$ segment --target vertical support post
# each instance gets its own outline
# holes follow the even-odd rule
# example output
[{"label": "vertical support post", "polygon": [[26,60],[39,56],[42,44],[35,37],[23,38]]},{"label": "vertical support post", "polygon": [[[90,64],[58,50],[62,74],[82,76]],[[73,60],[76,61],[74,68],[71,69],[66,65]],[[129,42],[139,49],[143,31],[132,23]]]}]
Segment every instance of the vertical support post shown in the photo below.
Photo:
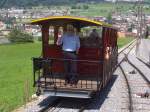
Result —
[{"label": "vertical support post", "polygon": [[56,44],[58,37],[59,28],[60,27],[56,26],[54,28],[54,44]]},{"label": "vertical support post", "polygon": [[118,33],[116,29],[115,32],[115,55],[116,53],[115,57],[116,61],[115,60],[115,65],[117,65],[118,61],[118,44],[117,46]]},{"label": "vertical support post", "polygon": [[41,27],[42,33],[42,49],[43,57],[45,57],[45,48],[48,44],[49,40],[49,25],[44,25],[46,24],[42,25],[42,29]]},{"label": "vertical support post", "polygon": [[137,14],[138,20],[138,25],[137,23],[138,27],[138,30],[137,35],[138,39],[136,47],[136,56],[138,56],[138,54],[139,46],[141,42],[141,37],[142,39],[144,35],[143,34],[143,26],[144,28],[143,23],[143,19],[144,21],[143,16],[143,0],[139,0],[138,3],[138,13],[137,11],[138,16]]},{"label": "vertical support post", "polygon": [[80,33],[81,29],[80,27],[76,27],[78,33],[79,31]]},{"label": "vertical support post", "polygon": [[63,32],[66,32],[67,30],[67,26],[65,24],[63,27]]},{"label": "vertical support post", "polygon": [[103,46],[102,44],[103,52],[103,61],[102,65],[103,63],[102,71],[103,69],[102,82],[102,87],[105,87],[105,60],[106,46],[106,40],[107,36],[106,38],[107,34],[106,35],[107,28],[105,27],[103,27],[102,40]]}]

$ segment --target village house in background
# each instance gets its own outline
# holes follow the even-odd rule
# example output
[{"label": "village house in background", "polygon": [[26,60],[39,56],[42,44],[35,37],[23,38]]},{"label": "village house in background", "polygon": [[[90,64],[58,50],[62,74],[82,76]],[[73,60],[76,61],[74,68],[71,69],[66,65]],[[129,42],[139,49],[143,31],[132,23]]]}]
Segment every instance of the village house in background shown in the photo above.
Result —
[{"label": "village house in background", "polygon": [[[12,7],[14,8],[6,9],[0,9],[0,39],[5,38],[5,37],[11,30],[15,28],[20,29],[31,34],[36,37],[37,37],[41,36],[40,29],[38,26],[33,26],[29,24],[25,24],[31,21],[33,19],[41,18],[51,16],[57,16],[68,15],[72,15],[71,13],[71,9],[67,8],[61,9],[52,8],[54,9],[46,8],[41,10],[39,9],[27,9],[19,8],[21,9],[16,8]],[[112,18],[111,22],[113,25],[113,26],[117,28],[119,32],[118,33],[119,37],[132,36],[134,36],[134,38],[137,34],[137,21],[138,19],[136,13],[132,10],[130,10],[126,13],[120,13],[112,12]],[[106,22],[108,21],[106,17],[100,16],[96,16],[94,17],[89,17],[89,19],[93,19],[93,20]],[[146,14],[145,17],[145,24],[148,25],[144,28],[150,27],[150,15]],[[114,0],[110,0],[108,1],[112,1]]]}]

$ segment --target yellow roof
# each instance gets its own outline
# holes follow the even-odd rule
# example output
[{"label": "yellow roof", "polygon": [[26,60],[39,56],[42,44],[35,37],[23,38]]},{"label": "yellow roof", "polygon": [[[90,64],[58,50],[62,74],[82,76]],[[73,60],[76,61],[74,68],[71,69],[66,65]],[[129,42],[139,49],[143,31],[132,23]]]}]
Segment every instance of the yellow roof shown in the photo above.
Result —
[{"label": "yellow roof", "polygon": [[31,24],[40,25],[46,24],[55,25],[53,26],[58,25],[63,25],[71,23],[71,24],[76,25],[80,27],[89,26],[102,26],[111,27],[111,25],[109,24],[107,24],[103,22],[99,22],[84,18],[69,16],[49,16],[49,17],[33,20],[31,22]]}]

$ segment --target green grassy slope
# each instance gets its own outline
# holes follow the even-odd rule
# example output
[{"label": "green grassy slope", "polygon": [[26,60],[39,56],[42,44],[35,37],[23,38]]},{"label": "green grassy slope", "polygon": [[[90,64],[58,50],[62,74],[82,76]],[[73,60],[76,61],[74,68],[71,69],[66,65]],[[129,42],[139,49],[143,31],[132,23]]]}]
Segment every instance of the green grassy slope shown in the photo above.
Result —
[{"label": "green grassy slope", "polygon": [[116,7],[119,12],[124,12],[124,13],[128,11],[128,10],[133,8],[134,4],[126,3],[117,3],[119,4],[109,3],[103,2],[101,3],[94,4],[90,4],[82,3],[77,6],[80,6],[87,5],[90,7],[87,9],[82,9],[84,8],[78,9],[72,9],[71,11],[73,16],[74,15],[79,15],[82,16],[80,15],[88,16],[92,16],[90,17],[95,16],[103,16],[107,17],[108,15],[108,13],[113,13],[111,12],[116,11]]},{"label": "green grassy slope", "polygon": [[33,77],[32,74],[32,64],[31,57],[40,55],[40,48],[41,50],[40,44],[17,44],[15,45],[4,45],[0,46],[0,111],[8,112],[13,109],[17,106],[22,105],[24,101],[23,101],[25,86],[25,81],[29,80],[30,88],[29,94],[31,95],[32,91],[33,93],[32,82]]},{"label": "green grassy slope", "polygon": [[120,48],[132,41],[134,38],[118,38],[118,48]]}]

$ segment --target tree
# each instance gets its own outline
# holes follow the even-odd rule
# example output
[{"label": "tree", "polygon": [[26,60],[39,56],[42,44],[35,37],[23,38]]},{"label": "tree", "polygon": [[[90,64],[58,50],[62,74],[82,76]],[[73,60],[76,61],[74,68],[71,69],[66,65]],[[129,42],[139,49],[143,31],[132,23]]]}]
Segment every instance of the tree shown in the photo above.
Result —
[{"label": "tree", "polygon": [[90,7],[87,5],[83,5],[83,9],[88,9]]},{"label": "tree", "polygon": [[72,5],[74,6],[71,6],[71,9],[77,9],[76,5]]},{"label": "tree", "polygon": [[27,33],[23,32],[22,31],[17,29],[13,29],[8,35],[7,38],[11,41],[9,42],[16,43],[22,43],[33,42],[33,36]]}]

